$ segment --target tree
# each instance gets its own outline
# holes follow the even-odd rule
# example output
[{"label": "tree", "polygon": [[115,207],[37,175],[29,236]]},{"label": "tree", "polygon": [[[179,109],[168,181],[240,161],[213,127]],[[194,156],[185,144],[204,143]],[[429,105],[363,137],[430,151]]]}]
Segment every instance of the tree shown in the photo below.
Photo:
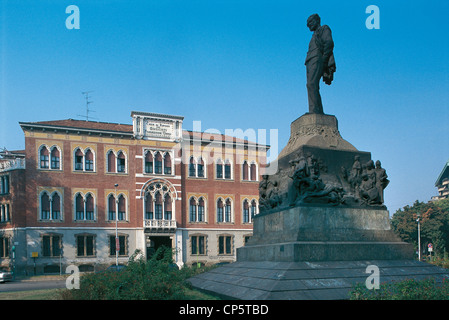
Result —
[{"label": "tree", "polygon": [[426,252],[422,249],[427,247],[428,244],[432,242],[434,251],[437,255],[442,255],[444,251],[448,251],[449,247],[449,199],[439,200],[439,201],[426,203],[417,201],[411,206],[406,206],[402,209],[397,210],[394,214],[391,220],[392,228],[399,236],[403,241],[414,244],[415,248],[418,248],[417,222],[418,214],[420,215],[421,231],[421,238],[422,252]]}]

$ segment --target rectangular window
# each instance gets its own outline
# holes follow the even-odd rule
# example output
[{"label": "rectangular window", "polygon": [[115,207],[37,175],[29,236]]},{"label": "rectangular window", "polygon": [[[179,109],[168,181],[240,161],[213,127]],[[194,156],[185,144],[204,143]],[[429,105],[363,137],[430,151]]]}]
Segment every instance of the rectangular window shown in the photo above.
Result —
[{"label": "rectangular window", "polygon": [[94,245],[94,236],[84,235],[82,236],[77,236],[77,255],[80,256],[94,256],[94,249],[93,251]]},{"label": "rectangular window", "polygon": [[92,211],[86,211],[86,220],[94,220],[94,212]]},{"label": "rectangular window", "polygon": [[115,220],[115,211],[109,211],[108,214],[108,220]]},{"label": "rectangular window", "polygon": [[42,220],[48,220],[50,217],[50,211],[48,210],[42,210],[41,217]]},{"label": "rectangular window", "polygon": [[225,165],[225,179],[231,179],[231,166],[229,165]]},{"label": "rectangular window", "polygon": [[0,258],[7,258],[9,255],[9,238],[5,237],[0,237]]},{"label": "rectangular window", "polygon": [[[120,235],[118,236],[119,240],[119,252],[118,252],[120,256],[126,255],[126,236],[122,235]],[[116,254],[116,239],[115,235],[109,237],[110,241],[110,255],[113,256],[111,255],[115,256]]]},{"label": "rectangular window", "polygon": [[164,167],[164,174],[170,175],[171,173],[171,167]]},{"label": "rectangular window", "polygon": [[155,204],[155,219],[158,220],[162,220],[162,205],[160,204]]},{"label": "rectangular window", "polygon": [[93,160],[90,160],[86,159],[85,162],[85,170],[88,171],[92,171],[94,170],[93,165]]},{"label": "rectangular window", "polygon": [[127,219],[125,219],[126,217],[126,212],[120,211],[118,213],[118,219],[119,221],[123,221]]},{"label": "rectangular window", "polygon": [[55,156],[52,156],[51,159],[51,169],[59,169],[60,167],[60,158]]},{"label": "rectangular window", "polygon": [[243,211],[243,221],[244,223],[248,223],[249,221],[249,210],[248,208],[244,208]]},{"label": "rectangular window", "polygon": [[223,222],[223,207],[218,207],[217,210],[217,222]]},{"label": "rectangular window", "polygon": [[158,174],[162,174],[162,161],[160,161],[156,160],[155,163],[155,173]]},{"label": "rectangular window", "polygon": [[117,161],[117,172],[125,172],[125,159],[121,158],[118,158]]},{"label": "rectangular window", "polygon": [[60,211],[53,210],[51,213],[51,218],[54,220],[59,220],[60,218]]},{"label": "rectangular window", "polygon": [[220,179],[223,178],[223,168],[222,164],[217,164],[216,167],[216,178]]},{"label": "rectangular window", "polygon": [[154,215],[153,216],[153,212],[151,212],[147,211],[146,213],[145,211],[145,219],[148,220],[152,220]]},{"label": "rectangular window", "polygon": [[84,220],[84,211],[78,211],[77,210],[75,219],[78,220]]},{"label": "rectangular window", "polygon": [[189,166],[189,177],[195,177],[195,165],[194,163],[190,163]]},{"label": "rectangular window", "polygon": [[226,205],[225,208],[225,222],[231,222],[231,207],[230,205]]},{"label": "rectangular window", "polygon": [[203,222],[204,220],[204,206],[200,205],[198,207],[198,220],[199,222]]},{"label": "rectangular window", "polygon": [[232,254],[232,249],[231,245],[232,241],[232,237],[230,236],[220,236],[219,239],[219,254]]},{"label": "rectangular window", "polygon": [[254,205],[255,206],[251,206],[251,218],[253,218],[256,214],[256,206]]},{"label": "rectangular window", "polygon": [[83,157],[84,156],[79,155],[75,156],[75,170],[83,170]]},{"label": "rectangular window", "polygon": [[198,173],[198,177],[204,177],[204,166],[203,164],[199,164],[197,165]]},{"label": "rectangular window", "polygon": [[5,175],[0,178],[1,182],[0,187],[0,194],[9,194],[10,185],[9,176],[10,175]]},{"label": "rectangular window", "polygon": [[196,205],[192,204],[190,206],[190,222],[196,222]]},{"label": "rectangular window", "polygon": [[172,211],[165,211],[164,214],[164,219],[167,220],[172,220]]},{"label": "rectangular window", "polygon": [[205,236],[191,236],[191,254],[194,255],[203,255],[205,251]]},{"label": "rectangular window", "polygon": [[40,167],[44,169],[48,169],[49,167],[49,159],[48,155],[41,155],[40,158]]},{"label": "rectangular window", "polygon": [[145,173],[153,173],[153,162],[146,161],[145,164]]},{"label": "rectangular window", "polygon": [[57,235],[47,235],[42,237],[42,248],[43,256],[48,257],[56,256],[60,256],[61,252],[61,237]]}]

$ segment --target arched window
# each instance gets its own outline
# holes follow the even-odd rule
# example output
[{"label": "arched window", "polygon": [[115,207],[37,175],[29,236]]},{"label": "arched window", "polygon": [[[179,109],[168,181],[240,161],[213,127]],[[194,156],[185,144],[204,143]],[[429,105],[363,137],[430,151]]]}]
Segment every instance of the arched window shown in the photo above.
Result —
[{"label": "arched window", "polygon": [[162,174],[162,156],[160,152],[157,152],[155,155],[155,169],[154,173],[158,174]]},{"label": "arched window", "polygon": [[117,156],[117,172],[121,172],[122,173],[126,172],[126,158],[123,152],[121,151],[120,151]]},{"label": "arched window", "polygon": [[205,177],[204,162],[203,158],[199,158],[197,166],[197,176],[200,177]]},{"label": "arched window", "polygon": [[216,178],[218,179],[222,179],[223,177],[223,164],[221,160],[222,159],[218,159],[216,163]]},{"label": "arched window", "polygon": [[48,169],[49,167],[49,152],[47,148],[48,147],[42,146],[40,150],[40,168],[43,169]]},{"label": "arched window", "polygon": [[198,202],[198,221],[200,222],[204,222],[205,220],[205,202],[203,197],[200,197],[199,201]]},{"label": "arched window", "polygon": [[95,171],[95,158],[94,151],[88,148],[83,152],[83,150],[79,147],[74,150],[74,170],[79,171],[88,171],[92,172]]},{"label": "arched window", "polygon": [[126,220],[126,198],[121,194],[118,198],[118,219],[119,221],[123,221]]},{"label": "arched window", "polygon": [[172,220],[172,200],[169,194],[167,194],[165,195],[164,208],[164,219],[167,220]]},{"label": "arched window", "polygon": [[197,205],[196,201],[194,197],[191,197],[189,203],[190,203],[189,208],[190,223],[191,222],[196,222],[197,220]]},{"label": "arched window", "polygon": [[172,174],[172,166],[171,168],[172,163],[170,154],[167,152],[164,157],[164,174],[168,174],[168,175]]},{"label": "arched window", "polygon": [[145,155],[145,173],[153,173],[153,157],[150,151],[147,151]]},{"label": "arched window", "polygon": [[145,219],[150,220],[152,220],[154,216],[153,211],[153,201],[152,197],[150,193],[147,193],[145,196]]},{"label": "arched window", "polygon": [[224,172],[224,178],[227,179],[232,179],[231,169],[231,167],[232,169],[231,164],[229,160],[227,160],[225,161]]},{"label": "arched window", "polygon": [[51,219],[56,220],[62,219],[61,218],[61,198],[57,192],[55,192],[52,194],[51,205]]},{"label": "arched window", "polygon": [[190,157],[189,166],[189,177],[196,177],[196,165],[194,157],[192,157],[194,156]]},{"label": "arched window", "polygon": [[158,190],[155,195],[155,210],[154,208],[155,215],[155,219],[158,220],[162,220],[162,196],[160,192]]},{"label": "arched window", "polygon": [[116,203],[114,194],[110,194],[108,198],[108,220],[114,221],[115,220],[116,208]]},{"label": "arched window", "polygon": [[41,218],[42,220],[46,220],[50,219],[50,198],[47,192],[43,192],[41,196]]},{"label": "arched window", "polygon": [[75,219],[78,220],[84,220],[84,200],[82,195],[81,194],[77,194],[75,198]]},{"label": "arched window", "polygon": [[116,158],[114,153],[112,150],[107,153],[107,172],[112,173],[116,171]]},{"label": "arched window", "polygon": [[96,219],[95,208],[95,201],[94,197],[91,193],[87,193],[84,197],[81,193],[77,193],[74,200],[75,200],[75,220],[80,221],[92,221]]},{"label": "arched window", "polygon": [[92,151],[89,149],[87,149],[84,156],[85,158],[85,171],[94,171],[94,159]]},{"label": "arched window", "polygon": [[54,146],[51,150],[51,169],[53,169],[57,170],[61,168],[60,165],[60,152],[56,146]]},{"label": "arched window", "polygon": [[[174,220],[175,204],[174,199],[176,199],[176,192],[173,186],[163,181],[157,181],[158,179],[156,181],[146,186],[144,190],[145,193],[144,198],[144,214],[145,220],[152,220],[154,221],[145,221],[145,225],[150,227],[157,226],[168,227],[174,225]],[[169,223],[163,223],[153,220],[157,220],[172,221]]]},{"label": "arched window", "polygon": [[242,180],[248,180],[248,164],[246,160],[245,160],[242,166]]},{"label": "arched window", "polygon": [[74,153],[75,157],[75,170],[79,170],[82,171],[84,167],[83,163],[84,155],[84,154],[80,148],[77,148]]},{"label": "arched window", "polygon": [[251,163],[250,170],[250,179],[251,181],[255,181],[259,180],[257,178],[257,168],[255,163]]},{"label": "arched window", "polygon": [[243,203],[243,223],[249,223],[250,221],[250,215],[249,204],[247,199],[245,199]]},{"label": "arched window", "polygon": [[94,220],[94,200],[93,196],[89,193],[88,195],[87,193],[85,200],[86,204],[85,215],[85,220]]},{"label": "arched window", "polygon": [[223,202],[221,198],[220,197],[217,201],[217,222],[223,222],[224,220],[224,206]]},{"label": "arched window", "polygon": [[251,203],[251,214],[250,218],[252,222],[253,217],[257,214],[257,204],[256,200],[252,200]]},{"label": "arched window", "polygon": [[228,197],[228,199],[226,199],[225,207],[225,211],[224,222],[231,222],[232,218],[232,210],[231,201]]}]

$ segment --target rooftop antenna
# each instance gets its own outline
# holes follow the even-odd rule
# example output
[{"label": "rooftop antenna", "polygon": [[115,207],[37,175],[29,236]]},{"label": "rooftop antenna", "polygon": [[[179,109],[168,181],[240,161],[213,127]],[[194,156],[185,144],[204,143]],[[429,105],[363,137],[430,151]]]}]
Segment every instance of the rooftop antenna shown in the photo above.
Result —
[{"label": "rooftop antenna", "polygon": [[89,113],[92,112],[96,112],[89,109],[89,104],[90,104],[94,101],[89,101],[89,93],[94,92],[92,91],[81,92],[85,96],[86,104],[86,114],[85,116],[81,115],[77,115],[84,118],[86,118],[86,121],[89,121]]}]

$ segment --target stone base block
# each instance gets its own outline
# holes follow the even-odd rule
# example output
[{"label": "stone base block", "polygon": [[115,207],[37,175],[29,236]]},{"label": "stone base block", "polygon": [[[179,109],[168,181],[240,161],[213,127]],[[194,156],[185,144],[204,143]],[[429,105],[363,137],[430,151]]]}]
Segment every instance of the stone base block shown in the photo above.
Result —
[{"label": "stone base block", "polygon": [[300,242],[295,242],[259,245],[238,248],[237,253],[237,261],[272,261],[276,262],[287,261],[295,262],[302,261],[307,261],[311,262],[320,261],[358,260],[371,259],[381,260],[398,259],[413,259],[414,252],[412,245],[402,242],[355,242],[329,241],[325,242],[315,241],[304,241]]},{"label": "stone base block", "polygon": [[251,262],[237,262],[217,268],[189,279],[194,288],[228,299],[255,300],[342,300],[349,299],[349,294],[355,284],[360,283],[364,284],[366,280],[372,273],[367,271],[367,267],[373,265],[379,267],[379,279],[380,283],[394,280],[398,281],[408,279],[414,279],[418,280],[431,277],[439,281],[449,277],[449,270],[426,263],[412,260],[365,260],[363,261],[334,261],[312,262],[275,262],[271,261]]}]

